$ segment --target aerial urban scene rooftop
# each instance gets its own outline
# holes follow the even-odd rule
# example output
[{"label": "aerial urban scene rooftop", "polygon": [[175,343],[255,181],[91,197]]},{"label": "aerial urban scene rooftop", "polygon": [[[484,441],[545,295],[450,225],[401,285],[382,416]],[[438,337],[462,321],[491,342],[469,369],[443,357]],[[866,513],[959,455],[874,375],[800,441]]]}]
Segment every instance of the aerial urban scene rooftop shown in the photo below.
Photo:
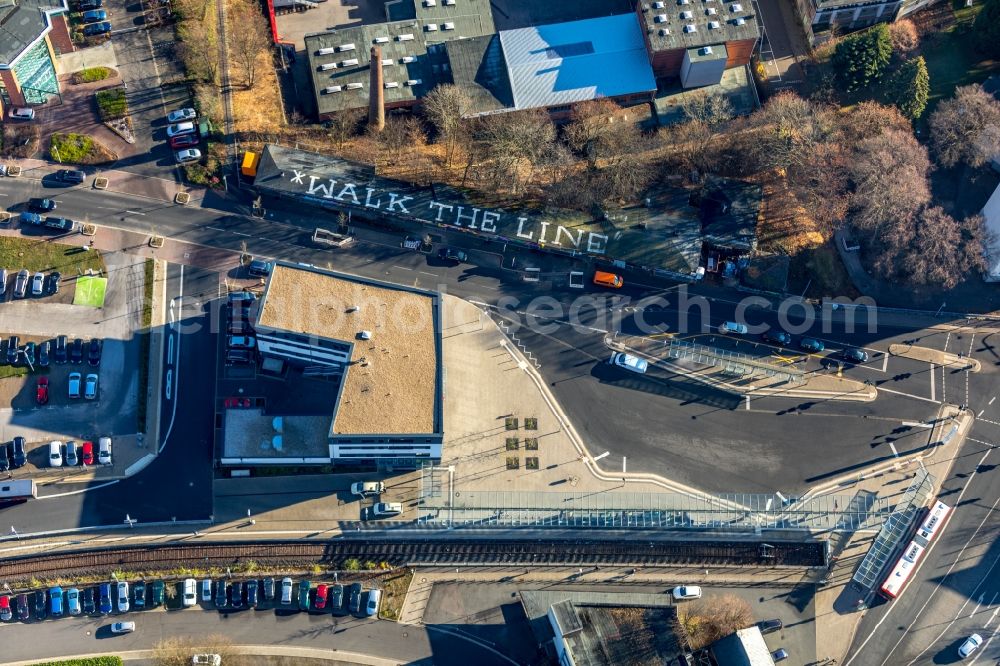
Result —
[{"label": "aerial urban scene rooftop", "polygon": [[892,666],[1000,662],[1000,0],[0,0],[0,612],[2,664],[80,666],[489,665]]}]

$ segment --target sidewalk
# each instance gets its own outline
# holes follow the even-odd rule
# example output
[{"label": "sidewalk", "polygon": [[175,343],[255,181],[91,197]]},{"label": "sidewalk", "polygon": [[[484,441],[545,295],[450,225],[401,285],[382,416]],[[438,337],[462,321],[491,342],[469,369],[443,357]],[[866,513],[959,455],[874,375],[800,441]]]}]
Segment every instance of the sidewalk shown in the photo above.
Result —
[{"label": "sidewalk", "polygon": [[[120,170],[85,167],[88,176],[81,188],[92,188],[96,177],[104,177],[108,179],[107,189],[115,192],[164,201],[173,204],[176,194],[182,191],[190,195],[190,206],[199,206],[208,191],[203,188],[176,182],[168,179],[151,177]],[[4,163],[21,166],[22,171],[19,177],[26,178],[41,179],[71,165],[62,165],[44,160],[27,158],[11,160]]]}]

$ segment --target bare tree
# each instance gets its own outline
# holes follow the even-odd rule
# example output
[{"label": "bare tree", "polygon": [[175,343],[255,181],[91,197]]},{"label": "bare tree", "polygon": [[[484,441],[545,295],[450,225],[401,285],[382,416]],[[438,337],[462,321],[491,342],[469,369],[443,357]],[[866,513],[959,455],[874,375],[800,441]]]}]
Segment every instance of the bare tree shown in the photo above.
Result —
[{"label": "bare tree", "polygon": [[484,162],[481,175],[486,182],[490,182],[501,188],[507,188],[515,193],[532,180],[535,168],[555,139],[555,129],[549,116],[543,109],[498,114],[482,118],[478,126],[477,137],[481,144]]},{"label": "bare tree", "polygon": [[451,166],[456,148],[467,129],[467,124],[464,118],[471,112],[472,100],[462,88],[451,84],[442,84],[437,86],[421,100],[424,114],[436,130],[438,137],[446,146],[446,165]]},{"label": "bare tree", "polygon": [[928,178],[930,163],[926,149],[909,133],[896,129],[889,129],[862,142],[853,160],[851,175],[854,185],[853,207],[856,211],[854,218],[855,226],[878,233],[885,224],[897,220],[908,220],[930,201],[930,186]]},{"label": "bare tree", "polygon": [[218,37],[214,24],[209,25],[206,18],[193,17],[180,23],[177,28],[178,44],[178,55],[183,63],[188,76],[202,82],[216,84],[219,64]]},{"label": "bare tree", "polygon": [[725,594],[685,605],[679,614],[678,619],[688,634],[691,649],[700,649],[723,637],[753,624],[753,614],[748,602],[733,594]]},{"label": "bare tree", "polygon": [[951,167],[961,161],[973,167],[981,166],[1000,152],[1000,133],[996,129],[1000,124],[1000,103],[979,84],[957,87],[954,97],[939,103],[929,119],[932,146],[939,162],[944,166]]},{"label": "bare tree", "polygon": [[685,116],[689,119],[703,122],[713,127],[732,119],[735,113],[729,98],[719,94],[693,93],[685,96],[681,103],[681,108]]},{"label": "bare tree", "polygon": [[326,121],[327,135],[337,146],[338,148],[342,148],[344,143],[349,139],[357,135],[363,121],[366,117],[366,109],[355,108],[339,111]]},{"label": "bare tree", "polygon": [[227,35],[230,51],[241,67],[244,79],[244,84],[247,89],[252,89],[256,81],[258,59],[270,44],[270,37],[263,16],[255,4],[250,0],[231,0],[227,24]]},{"label": "bare tree", "polygon": [[909,19],[904,18],[896,21],[889,24],[889,30],[890,38],[894,52],[906,57],[916,49],[919,45],[919,37],[917,29],[914,23]]},{"label": "bare tree", "polygon": [[426,144],[426,136],[419,120],[411,115],[391,115],[386,118],[385,127],[380,131],[369,131],[369,136],[375,145],[382,162],[389,166],[395,166],[414,149]]},{"label": "bare tree", "polygon": [[571,121],[563,130],[566,143],[570,148],[586,157],[590,166],[594,168],[602,157],[619,152],[616,136],[629,132],[630,126],[634,127],[634,123],[618,115],[623,109],[608,98],[581,102],[574,107]]},{"label": "bare tree", "polygon": [[986,236],[983,216],[975,215],[960,221],[953,218],[940,207],[927,207],[917,216],[915,231],[912,242],[902,249],[901,273],[912,283],[938,285],[946,289],[951,289],[966,278],[981,272],[987,267],[984,255]]}]

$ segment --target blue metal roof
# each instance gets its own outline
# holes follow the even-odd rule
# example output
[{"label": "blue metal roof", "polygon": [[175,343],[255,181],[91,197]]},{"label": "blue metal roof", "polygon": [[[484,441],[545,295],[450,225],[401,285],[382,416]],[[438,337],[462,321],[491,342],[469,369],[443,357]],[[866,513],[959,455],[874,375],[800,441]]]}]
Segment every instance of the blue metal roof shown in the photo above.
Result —
[{"label": "blue metal roof", "polygon": [[636,15],[631,13],[499,32],[513,93],[515,109],[523,109],[561,105],[603,97],[609,97],[656,90],[656,85]]}]

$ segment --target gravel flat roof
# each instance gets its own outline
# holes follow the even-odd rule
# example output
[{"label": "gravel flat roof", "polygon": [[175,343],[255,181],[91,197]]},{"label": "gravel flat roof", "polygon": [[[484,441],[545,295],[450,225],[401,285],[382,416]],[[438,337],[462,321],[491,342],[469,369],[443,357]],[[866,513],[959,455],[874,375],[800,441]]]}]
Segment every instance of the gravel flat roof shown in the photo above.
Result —
[{"label": "gravel flat roof", "polygon": [[[439,325],[436,294],[315,269],[277,264],[270,275],[258,325],[315,337],[344,341],[353,344],[351,362],[346,371],[329,435],[360,434],[419,434],[436,432],[440,364],[438,357]],[[358,339],[361,331],[370,331],[371,340]]]}]

